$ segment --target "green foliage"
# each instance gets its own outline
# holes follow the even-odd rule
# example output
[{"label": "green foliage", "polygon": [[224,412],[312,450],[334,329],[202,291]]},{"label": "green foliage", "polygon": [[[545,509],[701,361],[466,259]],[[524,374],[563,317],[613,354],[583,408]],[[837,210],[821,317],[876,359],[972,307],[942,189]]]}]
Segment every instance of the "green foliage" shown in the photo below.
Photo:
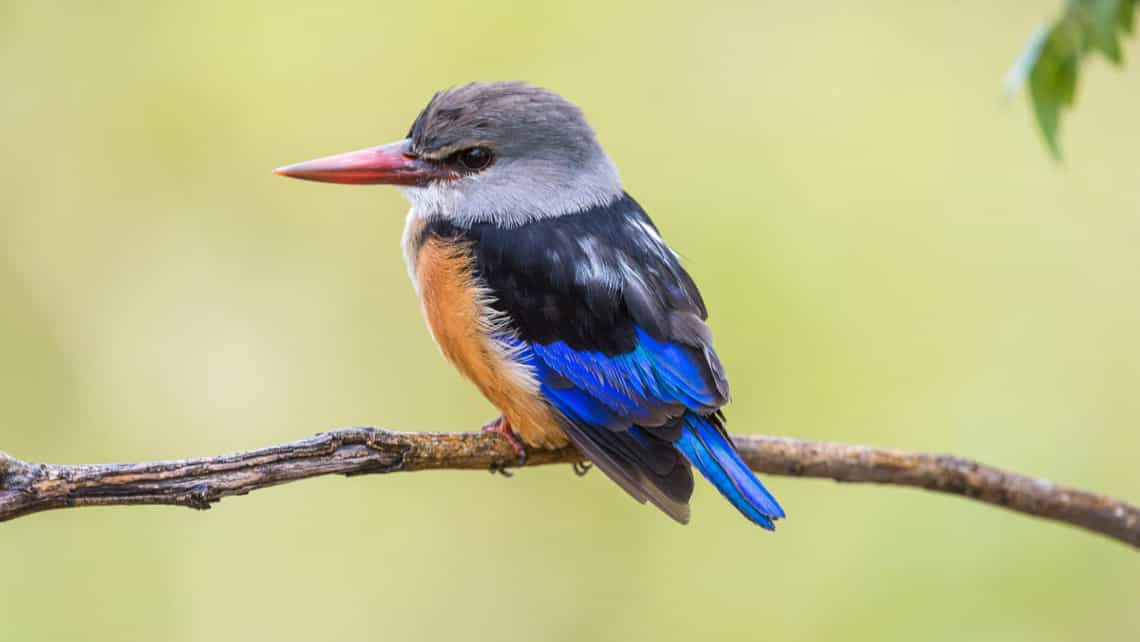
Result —
[{"label": "green foliage", "polygon": [[1135,7],[1138,0],[1069,0],[1065,10],[1058,20],[1047,30],[1040,30],[1031,38],[1019,60],[1011,71],[1007,86],[1019,86],[1028,75],[1030,98],[1040,129],[1053,155],[1060,158],[1060,149],[1058,139],[1059,117],[1062,108],[1071,108],[1074,100],[1079,67],[1083,57],[1090,52],[1100,52],[1114,64],[1121,65],[1123,60],[1119,38],[1121,33],[1132,33]]}]

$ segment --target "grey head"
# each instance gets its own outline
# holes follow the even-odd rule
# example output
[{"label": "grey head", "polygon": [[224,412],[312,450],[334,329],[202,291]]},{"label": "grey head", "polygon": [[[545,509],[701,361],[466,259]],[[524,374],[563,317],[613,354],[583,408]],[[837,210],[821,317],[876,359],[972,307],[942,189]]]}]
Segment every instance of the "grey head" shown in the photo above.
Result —
[{"label": "grey head", "polygon": [[463,226],[485,221],[508,227],[610,203],[623,193],[617,170],[600,145],[579,108],[552,91],[520,82],[475,82],[438,92],[414,121],[408,136],[410,155],[452,169],[450,176],[400,188],[413,205],[412,216],[443,217]]},{"label": "grey head", "polygon": [[476,82],[438,92],[416,119],[407,138],[393,143],[321,158],[275,169],[276,174],[307,180],[348,184],[385,184],[399,186],[412,203],[412,218],[441,217],[464,227],[484,221],[508,227],[608,204],[623,194],[616,168],[602,149],[578,107],[553,92],[520,82]]}]

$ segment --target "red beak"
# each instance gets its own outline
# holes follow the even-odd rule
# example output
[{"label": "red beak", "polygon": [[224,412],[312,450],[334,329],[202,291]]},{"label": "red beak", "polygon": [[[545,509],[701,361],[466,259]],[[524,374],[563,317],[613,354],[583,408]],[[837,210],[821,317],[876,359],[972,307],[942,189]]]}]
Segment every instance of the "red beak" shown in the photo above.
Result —
[{"label": "red beak", "polygon": [[275,169],[274,174],[313,181],[348,184],[384,184],[410,186],[423,185],[434,179],[452,176],[450,171],[420,159],[410,151],[410,140],[406,139],[394,143],[316,159]]}]

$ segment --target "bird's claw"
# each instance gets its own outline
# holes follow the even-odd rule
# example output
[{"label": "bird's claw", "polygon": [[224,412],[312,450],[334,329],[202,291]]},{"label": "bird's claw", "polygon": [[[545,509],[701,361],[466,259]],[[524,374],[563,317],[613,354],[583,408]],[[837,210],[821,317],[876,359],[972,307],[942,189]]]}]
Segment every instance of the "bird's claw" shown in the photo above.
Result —
[{"label": "bird's claw", "polygon": [[588,461],[580,461],[578,462],[572,462],[572,469],[574,474],[580,477],[585,476],[594,465]]},{"label": "bird's claw", "polygon": [[494,463],[490,465],[488,472],[493,475],[501,475],[506,478],[510,478],[514,476],[514,473],[508,469],[506,465]]},{"label": "bird's claw", "polygon": [[[517,459],[515,466],[520,467],[525,466],[527,459],[527,455],[525,446],[514,432],[509,423],[504,416],[485,424],[482,429],[485,432],[490,432],[498,434],[506,438],[516,453]],[[507,470],[507,464],[492,464],[489,471],[493,474],[497,473],[507,477],[513,476],[513,473]]]}]

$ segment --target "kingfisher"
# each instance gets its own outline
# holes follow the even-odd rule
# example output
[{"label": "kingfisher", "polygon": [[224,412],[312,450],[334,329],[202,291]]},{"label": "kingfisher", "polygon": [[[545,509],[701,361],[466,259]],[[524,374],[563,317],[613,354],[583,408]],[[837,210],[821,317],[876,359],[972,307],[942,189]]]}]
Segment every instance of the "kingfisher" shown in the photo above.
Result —
[{"label": "kingfisher", "polygon": [[650,502],[679,523],[689,522],[694,467],[749,520],[770,531],[785,512],[739,456],[726,431],[722,408],[729,400],[729,382],[713,346],[706,306],[694,281],[641,206],[623,189],[617,170],[578,107],[552,91],[521,82],[475,82],[437,92],[414,121],[404,140],[274,169],[282,176],[331,183],[396,185],[411,203],[402,240],[403,255],[430,331],[441,352],[502,414],[484,428],[508,438],[523,464],[527,447],[553,449],[571,445],[640,503]]}]

